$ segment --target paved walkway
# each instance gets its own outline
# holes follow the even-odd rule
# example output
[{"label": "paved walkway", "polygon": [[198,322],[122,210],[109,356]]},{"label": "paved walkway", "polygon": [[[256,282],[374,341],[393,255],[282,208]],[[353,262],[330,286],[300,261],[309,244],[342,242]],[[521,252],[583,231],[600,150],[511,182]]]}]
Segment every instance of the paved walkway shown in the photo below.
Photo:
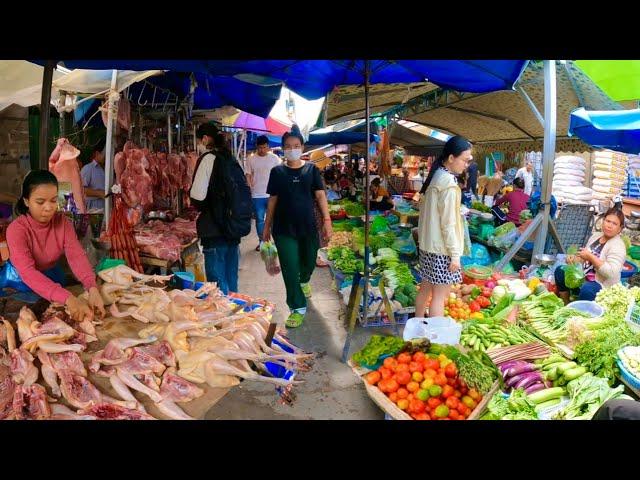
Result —
[{"label": "paved walkway", "polygon": [[[345,322],[341,313],[341,301],[332,286],[331,276],[328,268],[316,268],[311,281],[313,292],[305,322],[302,327],[289,331],[292,342],[304,349],[317,354],[313,369],[299,377],[306,382],[295,387],[297,398],[292,406],[282,405],[273,385],[258,382],[244,381],[207,412],[206,419],[277,419],[288,420],[317,419],[384,419],[383,413],[368,397],[363,386],[348,366],[339,361],[346,336]],[[288,313],[285,301],[284,283],[281,276],[272,277],[267,274],[259,254],[254,251],[256,241],[254,234],[242,241],[239,280],[240,293],[269,299],[277,305],[275,317],[279,323],[283,323]],[[363,346],[371,334],[381,329],[366,329],[357,326],[351,348],[352,353]]]}]

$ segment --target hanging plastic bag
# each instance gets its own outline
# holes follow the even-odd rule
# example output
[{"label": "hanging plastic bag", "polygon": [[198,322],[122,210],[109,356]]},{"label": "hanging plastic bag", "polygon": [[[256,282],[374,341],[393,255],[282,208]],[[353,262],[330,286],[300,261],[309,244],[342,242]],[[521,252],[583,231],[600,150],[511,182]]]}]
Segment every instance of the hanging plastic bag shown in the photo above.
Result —
[{"label": "hanging plastic bag", "polygon": [[277,248],[273,242],[269,241],[270,242],[262,242],[260,246],[260,251],[261,257],[265,264],[267,272],[272,276],[279,274],[281,270],[279,264]]},{"label": "hanging plastic bag", "polygon": [[462,216],[463,225],[464,233],[464,241],[463,256],[467,256],[471,254],[471,247],[472,245],[469,232],[469,226],[466,217]]},{"label": "hanging plastic bag", "polygon": [[576,289],[581,287],[585,280],[585,276],[583,268],[580,263],[575,263],[561,267],[564,269],[565,277],[565,285],[570,289]]}]

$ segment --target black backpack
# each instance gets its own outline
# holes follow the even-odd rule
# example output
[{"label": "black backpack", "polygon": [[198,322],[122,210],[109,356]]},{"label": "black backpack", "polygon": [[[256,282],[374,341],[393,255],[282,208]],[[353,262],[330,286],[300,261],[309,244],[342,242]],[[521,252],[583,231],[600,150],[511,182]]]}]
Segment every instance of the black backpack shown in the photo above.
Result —
[{"label": "black backpack", "polygon": [[[225,238],[229,240],[238,240],[250,233],[253,210],[251,191],[242,168],[238,162],[228,151],[214,151],[216,157],[209,185],[210,190],[204,202],[200,202],[199,208],[202,212],[203,221],[208,216],[215,223],[215,227],[209,232],[202,232],[201,237],[217,236],[218,231]],[[202,158],[198,160],[196,171]]]}]

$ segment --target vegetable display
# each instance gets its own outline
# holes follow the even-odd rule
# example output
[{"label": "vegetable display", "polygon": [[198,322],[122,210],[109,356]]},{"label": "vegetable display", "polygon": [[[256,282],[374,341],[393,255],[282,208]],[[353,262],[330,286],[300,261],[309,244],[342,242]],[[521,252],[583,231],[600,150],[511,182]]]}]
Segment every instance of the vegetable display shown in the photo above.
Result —
[{"label": "vegetable display", "polygon": [[352,243],[352,235],[350,232],[342,231],[337,231],[339,232],[334,232],[329,242],[328,248],[335,247],[344,246],[349,247]]},{"label": "vegetable display", "polygon": [[481,353],[475,351],[467,355],[462,354],[455,360],[459,370],[459,376],[471,387],[476,389],[484,395],[489,392],[497,378],[496,368],[490,360],[483,362],[482,357],[478,357],[473,354]]},{"label": "vegetable display", "polygon": [[538,419],[534,404],[522,389],[517,389],[512,391],[510,396],[507,399],[500,395],[494,395],[487,405],[487,413],[480,418],[482,420],[534,420]]},{"label": "vegetable display", "polygon": [[619,360],[623,363],[624,367],[627,371],[633,375],[638,379],[640,379],[640,347],[636,346],[627,346],[619,351]]},{"label": "vegetable display", "polygon": [[489,213],[492,211],[491,210],[488,206],[481,202],[475,201],[471,203],[471,209],[472,209],[485,213]]},{"label": "vegetable display", "polygon": [[[386,358],[380,368],[367,374],[365,379],[369,385],[375,386],[402,410],[406,411],[415,420],[463,420],[469,417],[483,397],[480,392],[466,383],[459,375],[456,363],[444,353],[429,353],[419,350],[414,353],[403,352],[393,357]],[[449,349],[445,350],[432,346],[434,352],[452,351]],[[454,348],[454,356],[459,357],[460,353]]]},{"label": "vegetable display", "polygon": [[552,387],[561,387],[587,373],[587,369],[573,361],[569,361],[561,355],[556,354],[551,356],[547,359],[535,362],[537,366],[543,373],[545,380],[552,383]]},{"label": "vegetable display", "polygon": [[543,343],[537,341],[529,343],[498,348],[495,348],[486,353],[494,363],[499,364],[506,362],[520,360],[531,360],[547,358],[550,353],[549,347]]},{"label": "vegetable display", "polygon": [[375,365],[378,361],[379,357],[388,354],[394,355],[403,347],[405,343],[403,339],[395,336],[389,336],[373,335],[365,346],[365,347],[352,356],[353,361],[361,365]]},{"label": "vegetable display", "polygon": [[536,335],[549,341],[554,344],[565,343],[567,339],[567,332],[566,323],[571,318],[576,318],[582,320],[590,318],[590,315],[581,311],[572,308],[564,307],[557,310],[550,316],[536,314],[538,307],[533,307],[526,315],[526,319]]},{"label": "vegetable display", "polygon": [[364,264],[363,260],[357,259],[353,251],[347,247],[333,247],[328,249],[328,256],[329,260],[333,261],[336,268],[346,274],[352,274],[358,271],[364,271]]},{"label": "vegetable display", "polygon": [[580,419],[587,420],[591,419],[598,409],[607,401],[613,399],[627,397],[623,395],[624,386],[620,385],[612,389],[605,379],[594,376],[588,373],[568,383],[567,389],[570,399],[569,404],[554,415],[553,419]]},{"label": "vegetable display", "polygon": [[505,362],[499,365],[504,381],[506,389],[523,389],[528,394],[550,387],[551,383],[546,382],[542,372],[536,364],[524,361],[518,360]]},{"label": "vegetable display", "polygon": [[349,217],[358,217],[366,214],[365,209],[363,205],[355,202],[346,201],[342,203],[342,207]]},{"label": "vegetable display", "polygon": [[492,325],[481,323],[467,322],[464,326],[460,341],[461,344],[475,350],[487,351],[501,346],[505,346],[523,344],[537,341],[536,338],[525,330],[515,325],[504,326],[502,325]]},{"label": "vegetable display", "polygon": [[615,317],[623,318],[626,316],[629,305],[634,298],[634,293],[619,283],[610,287],[604,288],[599,291],[596,296],[596,302],[603,307],[611,315]]}]

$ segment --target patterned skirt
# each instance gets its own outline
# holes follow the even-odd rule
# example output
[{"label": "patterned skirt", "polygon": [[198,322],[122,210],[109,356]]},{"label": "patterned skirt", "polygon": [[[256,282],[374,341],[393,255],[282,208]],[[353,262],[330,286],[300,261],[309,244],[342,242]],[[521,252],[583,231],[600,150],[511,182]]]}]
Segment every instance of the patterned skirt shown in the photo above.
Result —
[{"label": "patterned skirt", "polygon": [[423,280],[435,285],[449,285],[462,283],[462,275],[461,270],[451,273],[449,269],[452,260],[450,256],[431,253],[419,250],[419,272]]}]

